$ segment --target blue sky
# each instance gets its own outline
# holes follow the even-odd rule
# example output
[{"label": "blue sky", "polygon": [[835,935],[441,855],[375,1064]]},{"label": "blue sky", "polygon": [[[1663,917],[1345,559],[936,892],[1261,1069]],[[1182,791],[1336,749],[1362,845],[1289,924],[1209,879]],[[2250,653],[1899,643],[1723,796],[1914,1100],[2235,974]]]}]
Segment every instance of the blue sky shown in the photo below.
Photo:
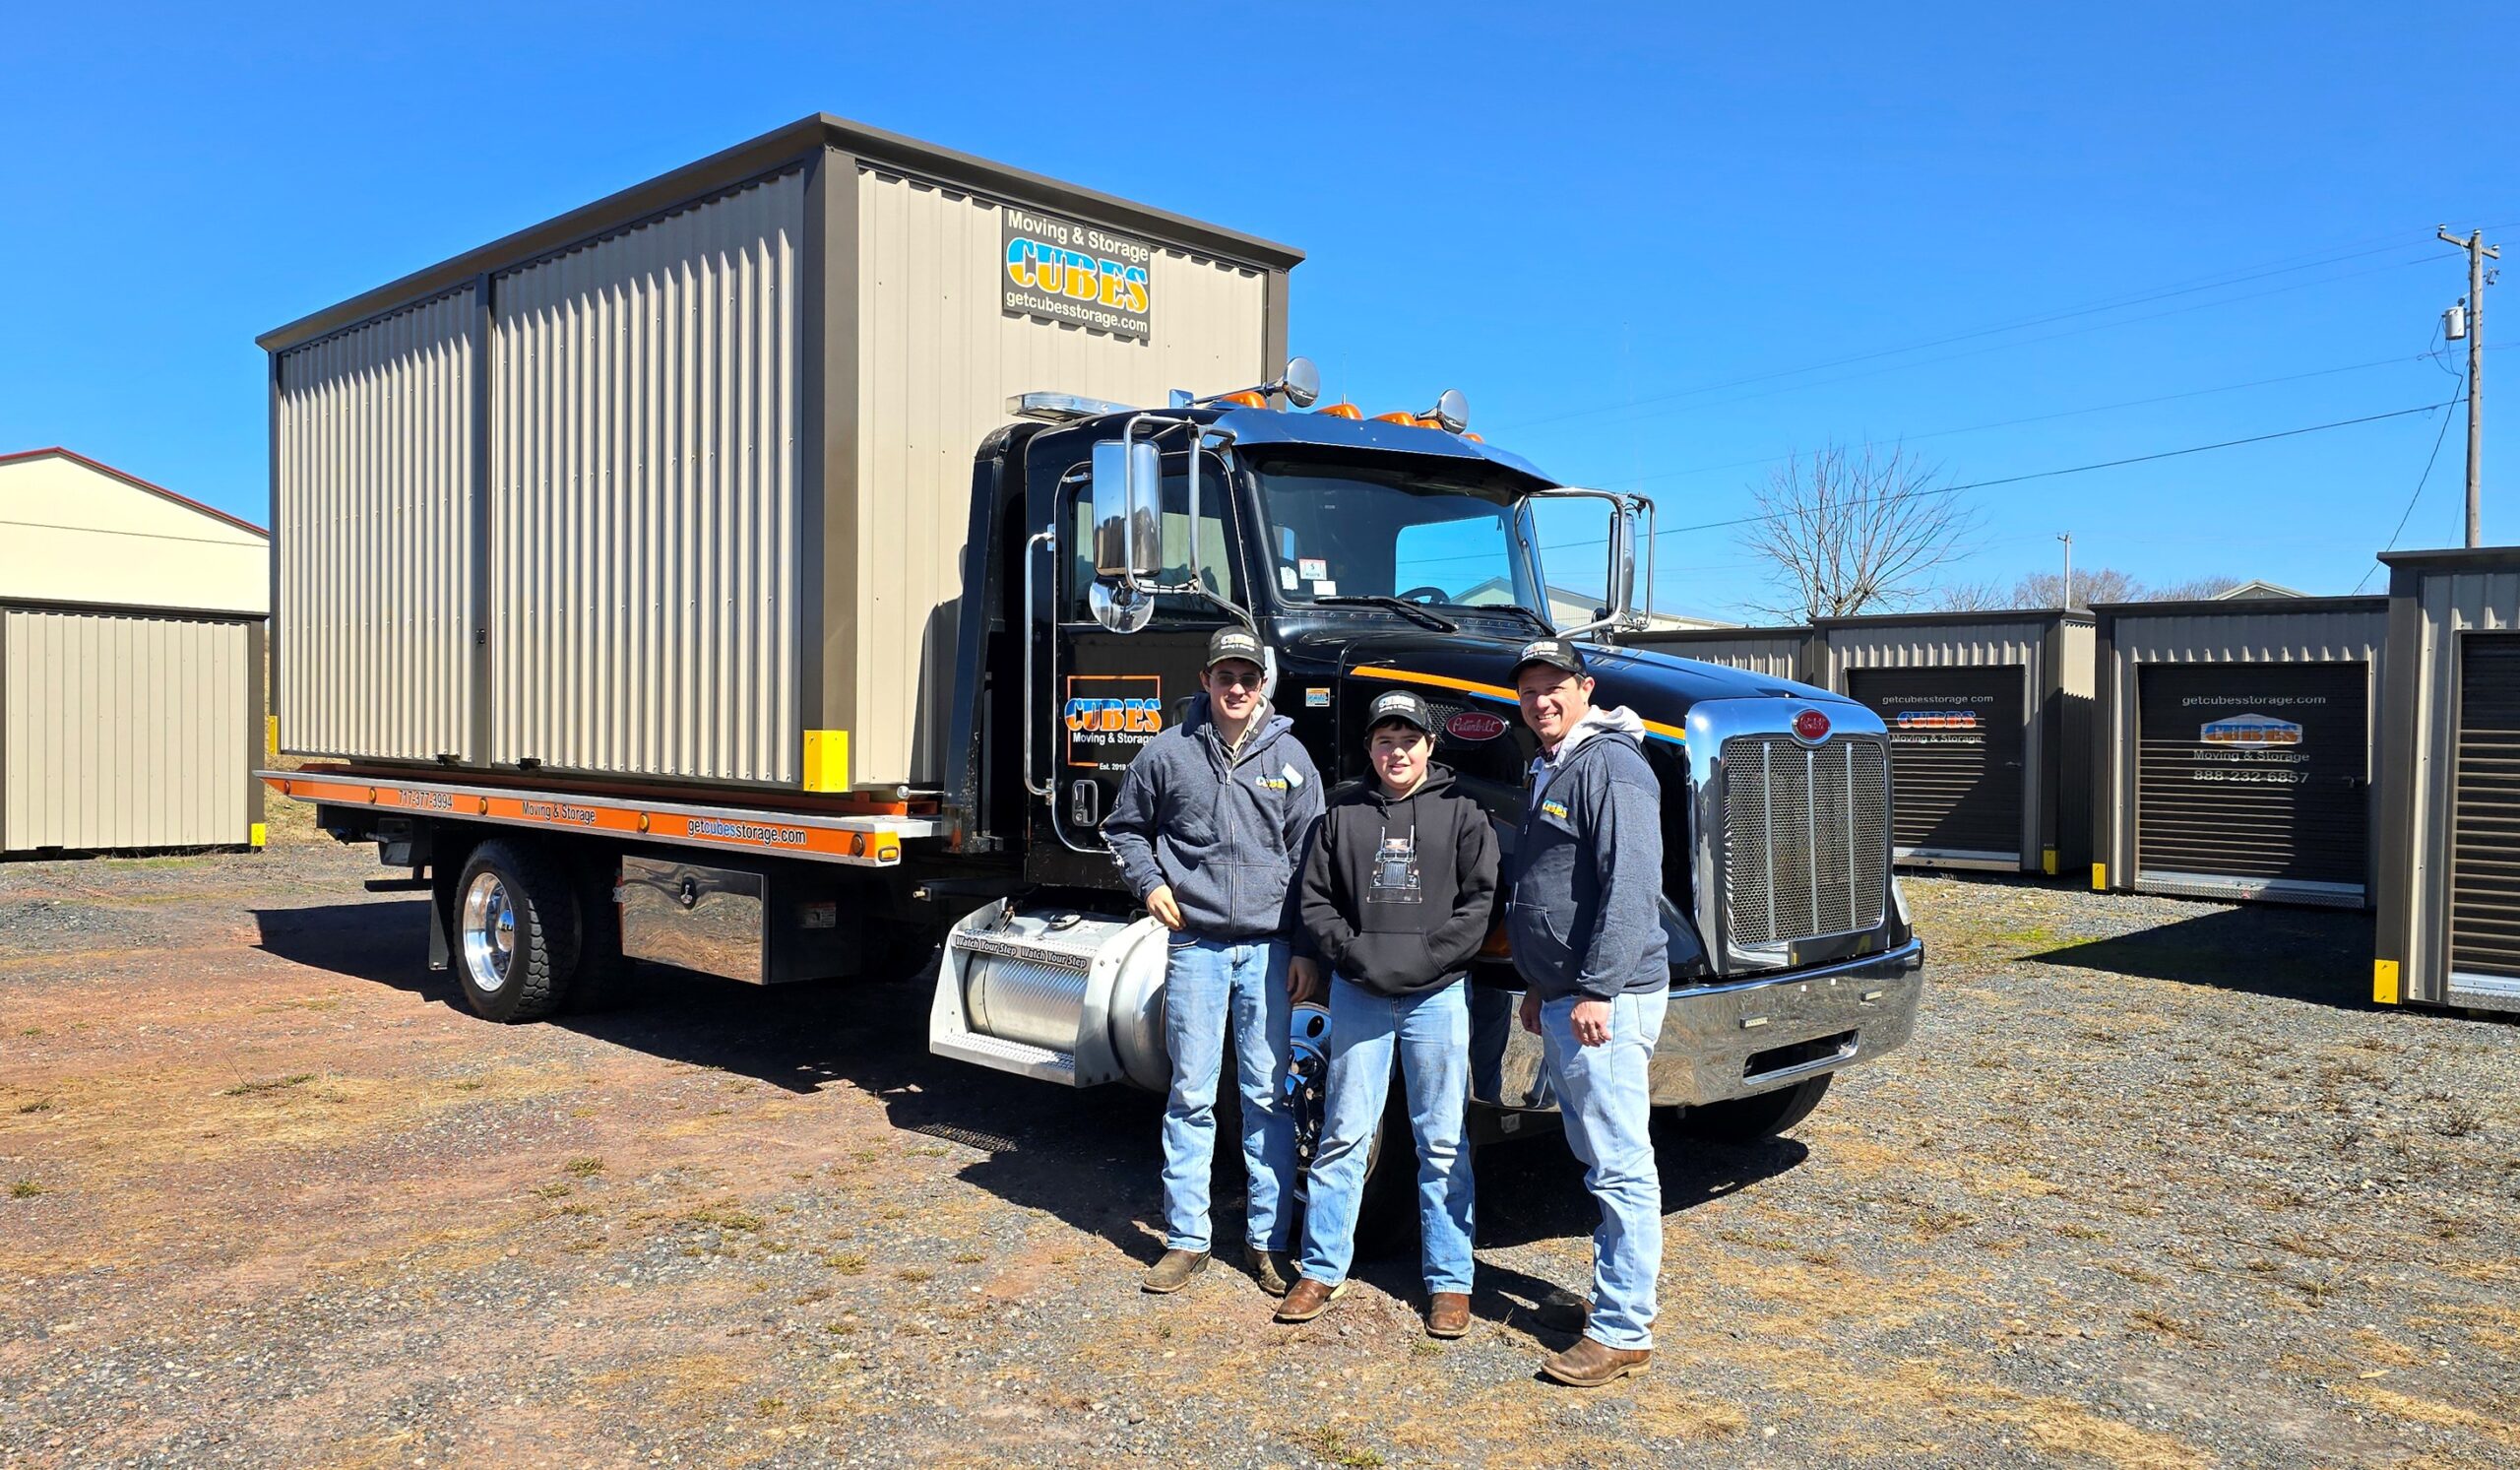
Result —
[{"label": "blue sky", "polygon": [[[669,7],[32,11],[15,20],[0,105],[0,450],[60,443],[259,521],[265,512],[264,368],[256,332],[793,118],[824,109],[1284,240],[1309,252],[1292,288],[1293,345],[1321,362],[1330,391],[1380,412],[1464,389],[1478,428],[1568,480],[1651,492],[1668,529],[1739,516],[1767,460],[1823,443],[1905,440],[1968,483],[2443,403],[2460,384],[2426,354],[2464,267],[2432,226],[2487,224],[2520,244],[2520,165],[2480,107],[2520,64],[2520,19],[2494,8],[2190,4],[2078,8],[1841,6],[1232,8],[1230,23],[1143,8]],[[2067,530],[2078,559],[2161,583],[2220,571],[2349,592],[2403,512],[2444,422],[2438,412],[2125,468],[1966,491],[1984,521],[1964,581],[2052,568]],[[1662,602],[1739,616],[1758,570],[1726,530],[1662,538]],[[2457,543],[2464,435],[2454,422],[2400,544]],[[2488,421],[2487,539],[2520,543],[2520,502],[2495,496]],[[2488,338],[2520,343],[2520,295],[2494,289]]]}]

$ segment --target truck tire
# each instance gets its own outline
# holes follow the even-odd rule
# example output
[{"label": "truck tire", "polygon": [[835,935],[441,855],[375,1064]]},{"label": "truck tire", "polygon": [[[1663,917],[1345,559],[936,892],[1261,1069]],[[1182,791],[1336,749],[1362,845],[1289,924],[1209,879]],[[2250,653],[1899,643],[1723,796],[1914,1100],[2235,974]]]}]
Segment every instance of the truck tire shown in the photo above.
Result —
[{"label": "truck tire", "polygon": [[566,874],[536,848],[494,838],[473,849],[457,884],[454,920],[453,967],[469,1007],[485,1020],[517,1024],[547,1016],[563,1001],[575,971],[582,943],[579,900]]},{"label": "truck tire", "polygon": [[1730,1144],[1747,1144],[1784,1133],[1802,1121],[1823,1100],[1834,1074],[1825,1072],[1788,1088],[1688,1110],[1677,1121],[1682,1134],[1697,1141]]},{"label": "truck tire", "polygon": [[566,986],[565,1010],[571,1015],[592,1015],[619,1009],[628,1004],[637,964],[621,952],[620,912],[614,895],[619,873],[619,858],[606,853],[599,859],[581,863],[576,869],[580,939],[575,973]]}]

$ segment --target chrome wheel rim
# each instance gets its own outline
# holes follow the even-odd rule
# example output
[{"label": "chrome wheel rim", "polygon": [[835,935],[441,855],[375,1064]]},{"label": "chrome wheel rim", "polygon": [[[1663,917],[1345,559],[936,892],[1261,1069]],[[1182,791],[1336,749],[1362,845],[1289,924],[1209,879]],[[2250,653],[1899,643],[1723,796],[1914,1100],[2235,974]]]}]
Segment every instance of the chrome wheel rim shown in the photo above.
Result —
[{"label": "chrome wheel rim", "polygon": [[485,994],[494,994],[503,989],[509,978],[515,951],[515,914],[503,883],[494,871],[477,873],[465,892],[461,920],[461,945],[466,969],[475,989]]}]

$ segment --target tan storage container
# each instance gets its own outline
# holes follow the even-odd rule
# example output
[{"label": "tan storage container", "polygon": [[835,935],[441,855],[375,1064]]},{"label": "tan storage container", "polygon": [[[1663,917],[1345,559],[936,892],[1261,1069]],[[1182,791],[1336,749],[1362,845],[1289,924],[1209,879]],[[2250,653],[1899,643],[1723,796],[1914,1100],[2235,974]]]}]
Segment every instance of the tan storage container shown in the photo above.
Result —
[{"label": "tan storage container", "polygon": [[1301,256],[1282,246],[832,118],[815,116],[265,335],[271,357],[279,727],[289,753],[470,768],[536,769],[658,784],[869,791],[941,785],[975,452],[1016,394],[1043,389],[1160,407],[1174,386],[1210,393],[1262,381],[1285,353],[1288,271]]}]

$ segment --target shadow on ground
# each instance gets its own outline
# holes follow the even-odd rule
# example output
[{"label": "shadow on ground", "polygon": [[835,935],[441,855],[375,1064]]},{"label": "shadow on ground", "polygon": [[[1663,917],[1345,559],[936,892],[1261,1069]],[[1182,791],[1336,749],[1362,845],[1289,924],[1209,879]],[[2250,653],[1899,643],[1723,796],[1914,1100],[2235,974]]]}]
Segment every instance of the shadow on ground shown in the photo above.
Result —
[{"label": "shadow on ground", "polygon": [[[643,964],[625,985],[620,1007],[596,1015],[561,1015],[548,1024],[646,1055],[747,1076],[800,1095],[843,1081],[880,1099],[894,1127],[979,1148],[988,1155],[961,1172],[966,1181],[1014,1205],[1042,1210],[1150,1263],[1163,1247],[1157,1191],[1161,1099],[1115,1086],[1074,1092],[930,1055],[925,1040],[933,965],[897,980],[763,988]],[[461,1012],[465,1005],[451,976],[425,969],[427,903],[418,900],[256,911],[264,950],[291,962],[401,991]],[[1493,1144],[1480,1152],[1480,1245],[1500,1247],[1590,1234],[1599,1217],[1563,1138],[1553,1133]],[[1664,1212],[1684,1211],[1792,1169],[1808,1154],[1800,1143],[1781,1138],[1742,1148],[1678,1143],[1663,1150]],[[1217,1175],[1215,1238],[1228,1254],[1243,1237],[1240,1171],[1229,1159]],[[1414,1291],[1416,1240],[1413,1226],[1358,1273],[1398,1292]],[[1503,1291],[1499,1314],[1517,1292],[1529,1307],[1547,1284],[1482,1276],[1482,1292]]]},{"label": "shadow on ground", "polygon": [[2262,905],[2199,906],[2196,916],[2112,937],[2071,944],[2023,957],[2038,962],[2354,1009],[2370,1008],[2369,969],[2373,938],[2371,918],[2363,913]]}]

